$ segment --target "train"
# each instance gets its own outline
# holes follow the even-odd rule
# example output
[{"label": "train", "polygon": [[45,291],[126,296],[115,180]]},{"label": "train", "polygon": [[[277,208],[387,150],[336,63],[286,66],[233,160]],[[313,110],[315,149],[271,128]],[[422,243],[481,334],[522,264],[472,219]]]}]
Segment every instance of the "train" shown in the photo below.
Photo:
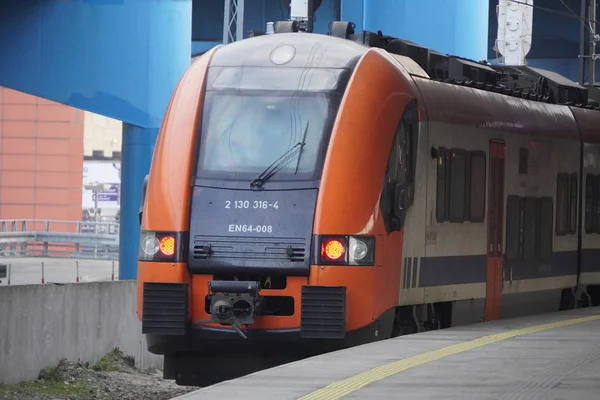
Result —
[{"label": "train", "polygon": [[367,31],[355,32],[352,22],[334,21],[328,34],[300,32],[292,24],[278,23],[274,34],[262,34],[211,49],[196,59],[180,79],[165,112],[141,198],[137,311],[150,353],[164,355],[164,377],[183,385],[225,378],[233,366],[252,372],[269,356],[300,357],[433,329],[600,304],[600,107],[591,90],[553,72],[528,66],[503,66],[446,55],[405,40]]}]

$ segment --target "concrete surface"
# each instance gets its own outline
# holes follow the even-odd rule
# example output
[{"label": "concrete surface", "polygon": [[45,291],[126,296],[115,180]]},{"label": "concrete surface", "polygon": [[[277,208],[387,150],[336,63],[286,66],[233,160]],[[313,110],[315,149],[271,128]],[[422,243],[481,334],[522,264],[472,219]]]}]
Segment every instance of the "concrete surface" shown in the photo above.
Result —
[{"label": "concrete surface", "polygon": [[134,357],[137,365],[143,368],[162,368],[162,357],[153,355],[147,352],[145,339],[141,333],[141,325],[136,315],[136,281],[117,281],[105,282],[7,286],[0,287],[0,383],[12,384],[25,380],[36,379],[41,369],[47,366],[55,365],[62,358],[92,363],[97,361],[116,346]]},{"label": "concrete surface", "polygon": [[[113,260],[91,259],[53,258],[23,257],[0,257],[0,264],[11,264],[11,285],[41,284],[42,274],[42,261],[44,264],[44,275],[46,283],[63,283],[76,282],[77,274],[77,261],[79,261],[79,282],[110,281],[113,267]],[[118,279],[119,267],[118,260],[114,260],[114,275],[116,281]],[[0,286],[8,286],[7,279],[1,279]]]},{"label": "concrete surface", "polygon": [[[431,351],[435,353],[407,360],[407,367],[394,375],[370,382],[364,387],[359,386],[373,377],[376,373],[337,385],[342,391],[351,386],[358,389],[342,397],[346,399],[386,399],[399,398],[422,399],[535,399],[598,399],[600,395],[600,337],[597,333],[600,328],[600,319],[511,337],[507,334],[516,330],[587,316],[600,316],[600,307],[591,308],[499,321],[405,336],[319,356],[267,370],[209,387],[178,397],[179,400],[233,398],[244,392],[244,399],[297,399],[307,395],[306,399],[340,399],[336,393],[310,394],[333,383],[350,378],[379,366],[402,363],[405,359]],[[465,342],[493,334],[507,335],[506,339],[471,348]],[[464,343],[465,350],[452,355],[445,347]]]}]

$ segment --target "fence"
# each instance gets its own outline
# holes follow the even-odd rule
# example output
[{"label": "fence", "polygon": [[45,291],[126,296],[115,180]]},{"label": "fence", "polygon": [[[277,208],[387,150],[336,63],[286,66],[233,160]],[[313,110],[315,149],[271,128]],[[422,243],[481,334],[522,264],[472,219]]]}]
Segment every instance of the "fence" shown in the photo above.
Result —
[{"label": "fence", "polygon": [[0,256],[11,257],[62,257],[92,259],[118,259],[119,249],[119,224],[115,222],[88,222],[45,220],[0,220]]}]

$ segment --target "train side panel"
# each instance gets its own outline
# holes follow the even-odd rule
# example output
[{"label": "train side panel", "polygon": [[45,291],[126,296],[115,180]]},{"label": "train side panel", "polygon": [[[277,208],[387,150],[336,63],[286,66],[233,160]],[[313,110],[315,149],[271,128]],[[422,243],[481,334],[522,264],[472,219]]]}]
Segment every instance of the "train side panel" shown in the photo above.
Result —
[{"label": "train side panel", "polygon": [[[569,218],[568,198],[574,195],[574,202],[578,200],[578,191],[569,192],[568,183],[572,180],[577,181],[579,174],[579,143],[576,139],[576,127],[570,123],[564,126],[565,139],[531,135],[507,135],[504,223],[504,269],[502,311],[501,318],[507,318],[536,313],[559,311],[563,289],[574,288],[577,283],[578,249],[577,220]],[[545,126],[539,126],[541,131],[545,131]]]},{"label": "train side panel", "polygon": [[571,109],[578,123],[582,142],[582,151],[583,155],[582,169],[583,173],[580,181],[582,198],[581,202],[582,206],[578,216],[581,224],[581,265],[579,282],[585,292],[582,304],[590,304],[595,305],[600,304],[600,171],[600,111],[581,109],[572,107]]},{"label": "train side panel", "polygon": [[[466,312],[482,317],[488,279],[488,236],[490,179],[490,141],[499,141],[506,146],[505,154],[500,239],[503,279],[496,282],[502,294],[498,304],[502,318],[524,312],[536,312],[536,308],[558,310],[562,289],[575,287],[577,267],[577,235],[556,233],[557,174],[578,174],[579,146],[574,121],[565,107],[537,103],[415,78],[424,98],[428,113],[428,145],[419,148],[419,157],[427,160],[426,192],[420,201],[428,205],[421,218],[425,227],[425,251],[417,262],[415,287],[402,288],[402,304],[412,304],[481,299],[470,303]],[[460,165],[452,172],[451,164],[447,170],[447,179],[439,178],[440,160],[431,155],[432,149],[471,157],[471,165],[485,165],[485,183],[468,166]],[[528,205],[528,239],[507,231],[507,216],[510,217],[509,230],[514,228],[514,203]],[[464,198],[451,192],[445,197],[445,191],[449,191],[457,170],[462,178],[460,184],[468,193]],[[517,109],[527,109],[529,113],[514,121]],[[543,210],[547,221],[542,223],[538,216]],[[524,255],[523,245],[535,247]],[[453,109],[443,106],[449,103],[452,98]],[[544,243],[543,255],[537,243]],[[445,207],[438,207],[438,203],[445,200]],[[517,227],[523,228],[523,222],[517,221]],[[516,257],[511,253],[516,243]],[[478,158],[477,164],[472,164],[474,156]],[[522,306],[532,304],[532,310]],[[508,245],[510,255],[505,254]],[[511,209],[508,216],[509,200]]]}]

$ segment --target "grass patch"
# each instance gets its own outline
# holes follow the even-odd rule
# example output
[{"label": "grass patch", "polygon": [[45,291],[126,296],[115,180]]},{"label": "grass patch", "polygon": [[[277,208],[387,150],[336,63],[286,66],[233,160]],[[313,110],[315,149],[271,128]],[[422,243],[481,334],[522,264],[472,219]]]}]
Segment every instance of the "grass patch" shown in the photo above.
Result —
[{"label": "grass patch", "polygon": [[83,395],[90,394],[93,390],[90,384],[83,382],[79,382],[69,383],[54,381],[36,380],[38,381],[24,382],[13,385],[0,385],[0,394],[6,394],[17,393],[28,394],[32,393],[46,395]]},{"label": "grass patch", "polygon": [[50,366],[43,369],[39,372],[38,380],[18,383],[13,385],[0,384],[0,394],[20,393],[25,394],[60,395],[83,395],[91,393],[93,389],[90,383],[79,381],[74,381],[68,382],[70,379],[65,374],[66,360],[61,360],[57,366]]},{"label": "grass patch", "polygon": [[135,363],[133,357],[127,356],[117,348],[115,348],[104,356],[95,364],[91,367],[95,371],[101,371],[105,372],[110,371],[121,371],[123,365],[128,367],[133,368]]}]

